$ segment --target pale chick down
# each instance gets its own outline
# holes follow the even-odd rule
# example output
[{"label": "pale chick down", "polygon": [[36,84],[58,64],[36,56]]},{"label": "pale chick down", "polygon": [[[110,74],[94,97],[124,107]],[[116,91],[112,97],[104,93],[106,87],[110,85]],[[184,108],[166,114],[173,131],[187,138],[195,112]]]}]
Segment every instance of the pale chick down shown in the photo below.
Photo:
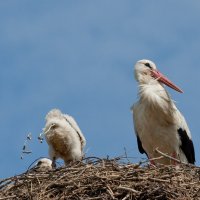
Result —
[{"label": "pale chick down", "polygon": [[46,158],[43,158],[39,160],[36,165],[37,169],[37,170],[41,171],[45,171],[53,169],[52,168],[52,161],[50,159]]},{"label": "pale chick down", "polygon": [[46,124],[43,130],[45,135],[46,140],[49,146],[49,153],[50,159],[53,161],[52,166],[55,166],[55,163],[56,159],[60,158],[64,160],[65,164],[69,163],[71,161],[79,161],[82,159],[83,155],[83,150],[86,144],[86,140],[84,136],[76,122],[72,117],[66,114],[62,114],[60,110],[56,109],[52,109],[46,116]]}]

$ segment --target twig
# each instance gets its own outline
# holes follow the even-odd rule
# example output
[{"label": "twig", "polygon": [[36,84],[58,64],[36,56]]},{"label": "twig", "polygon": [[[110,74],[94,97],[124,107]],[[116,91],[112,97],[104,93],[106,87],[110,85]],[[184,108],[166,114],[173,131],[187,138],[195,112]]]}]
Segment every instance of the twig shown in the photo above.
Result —
[{"label": "twig", "polygon": [[180,186],[190,186],[188,185],[192,186],[190,185],[196,185],[197,183],[199,187],[200,182],[198,181],[199,182],[195,182],[184,184],[180,184]]},{"label": "twig", "polygon": [[42,143],[44,139],[43,136],[44,135],[48,133],[51,129],[51,128],[55,126],[56,124],[53,123],[49,128],[48,130],[39,134],[38,139],[40,142],[41,143]]},{"label": "twig", "polygon": [[115,199],[114,194],[110,187],[107,185],[107,190],[110,195],[112,199]]},{"label": "twig", "polygon": [[30,133],[28,133],[28,134],[25,141],[23,146],[22,149],[21,159],[23,159],[23,154],[29,154],[33,152],[31,151],[29,151],[27,150],[28,146],[28,140],[29,142],[32,138],[32,134]]},{"label": "twig", "polygon": [[181,161],[166,154],[158,150],[158,148],[156,148],[155,151],[165,157],[169,159],[179,163],[182,164],[187,164],[182,162]]},{"label": "twig", "polygon": [[166,183],[170,183],[170,180],[166,180],[155,178],[147,178],[152,181],[153,181]]},{"label": "twig", "polygon": [[130,196],[129,192],[122,200],[127,200]]},{"label": "twig", "polygon": [[155,151],[165,157],[179,163],[180,164],[190,167],[200,168],[200,167],[194,165],[189,163],[181,162],[181,161],[166,154],[158,150],[158,148],[156,148]]},{"label": "twig", "polygon": [[158,157],[149,159],[149,161],[154,161],[159,160],[163,158],[163,156]]},{"label": "twig", "polygon": [[23,154],[28,154],[32,153],[32,151],[22,151]]},{"label": "twig", "polygon": [[0,200],[4,200],[14,198],[18,196],[14,195],[12,196],[5,197],[1,198],[0,196]]},{"label": "twig", "polygon": [[135,190],[131,188],[120,186],[117,188],[120,189],[124,190],[138,194],[141,192]]}]

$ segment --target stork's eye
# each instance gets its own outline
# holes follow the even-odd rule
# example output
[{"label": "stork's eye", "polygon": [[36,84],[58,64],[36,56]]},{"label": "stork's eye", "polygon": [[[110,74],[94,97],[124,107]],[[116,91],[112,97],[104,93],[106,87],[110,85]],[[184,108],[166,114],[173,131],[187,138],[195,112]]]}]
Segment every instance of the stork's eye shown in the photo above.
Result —
[{"label": "stork's eye", "polygon": [[42,163],[42,161],[39,161],[37,164],[39,167]]},{"label": "stork's eye", "polygon": [[152,68],[150,64],[151,63],[145,63],[145,66],[149,67],[151,70]]}]

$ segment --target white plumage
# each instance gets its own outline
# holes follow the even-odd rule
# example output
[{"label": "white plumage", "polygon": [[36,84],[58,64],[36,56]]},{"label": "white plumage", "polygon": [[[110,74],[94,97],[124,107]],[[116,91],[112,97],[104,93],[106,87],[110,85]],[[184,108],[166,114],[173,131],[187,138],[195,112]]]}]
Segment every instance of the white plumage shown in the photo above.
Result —
[{"label": "white plumage", "polygon": [[36,165],[36,169],[40,171],[45,171],[53,169],[52,168],[52,161],[50,159],[46,158],[43,158],[39,160]]},{"label": "white plumage", "polygon": [[[132,109],[136,136],[137,136],[138,148],[141,153],[146,153],[149,159],[160,157],[156,149],[183,162],[188,163],[195,163],[195,157],[193,143],[192,143],[190,131],[183,116],[180,112],[176,107],[173,101],[170,97],[168,93],[164,88],[163,83],[179,92],[183,92],[156,69],[156,65],[151,61],[147,60],[141,60],[136,63],[135,68],[135,77],[139,84],[139,101],[133,105]],[[154,162],[154,163],[171,164],[175,162],[165,157]]]},{"label": "white plumage", "polygon": [[83,149],[86,144],[86,141],[79,127],[75,121],[71,116],[64,114],[62,114],[60,110],[56,109],[53,109],[47,114],[46,119],[46,124],[44,130],[45,137],[47,142],[49,146],[49,155],[52,160],[52,166],[56,167],[55,166],[55,161],[58,157],[59,158],[63,159],[65,163],[66,164],[71,161],[78,161],[82,159],[83,155]]}]

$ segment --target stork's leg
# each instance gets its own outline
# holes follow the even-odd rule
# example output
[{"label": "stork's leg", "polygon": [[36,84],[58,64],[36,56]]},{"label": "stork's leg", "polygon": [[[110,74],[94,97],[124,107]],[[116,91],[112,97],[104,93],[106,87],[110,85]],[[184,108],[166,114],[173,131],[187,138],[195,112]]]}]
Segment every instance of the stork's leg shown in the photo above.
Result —
[{"label": "stork's leg", "polygon": [[150,160],[150,165],[155,166],[155,162],[152,160]]},{"label": "stork's leg", "polygon": [[154,166],[152,167],[156,166],[156,164],[154,160],[150,160],[153,158],[149,157],[150,165],[150,166]]},{"label": "stork's leg", "polygon": [[57,158],[53,157],[52,162],[52,168],[56,168],[56,159]]},{"label": "stork's leg", "polygon": [[70,163],[68,160],[64,160],[65,166],[68,166]]}]

